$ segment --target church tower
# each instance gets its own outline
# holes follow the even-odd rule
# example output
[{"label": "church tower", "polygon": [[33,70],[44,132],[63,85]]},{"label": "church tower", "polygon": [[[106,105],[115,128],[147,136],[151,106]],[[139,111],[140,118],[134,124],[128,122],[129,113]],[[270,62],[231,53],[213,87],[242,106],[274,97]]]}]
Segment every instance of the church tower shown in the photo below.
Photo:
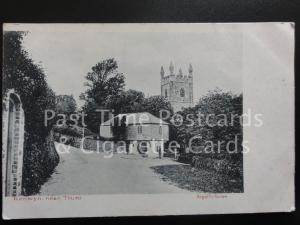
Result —
[{"label": "church tower", "polygon": [[164,68],[162,66],[160,71],[161,79],[161,96],[165,97],[171,104],[173,108],[174,112],[180,111],[183,108],[189,107],[193,107],[193,69],[190,63],[190,66],[189,64],[188,75],[183,75],[181,68],[179,69],[178,74],[174,74],[174,66],[172,62],[171,61],[169,68],[169,73],[165,74]]}]

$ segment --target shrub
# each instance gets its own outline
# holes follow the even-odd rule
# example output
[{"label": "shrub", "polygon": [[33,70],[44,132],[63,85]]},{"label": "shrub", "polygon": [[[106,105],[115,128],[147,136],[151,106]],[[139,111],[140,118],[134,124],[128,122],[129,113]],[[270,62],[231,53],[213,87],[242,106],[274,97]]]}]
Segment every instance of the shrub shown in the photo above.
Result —
[{"label": "shrub", "polygon": [[[87,137],[85,137],[83,144],[83,148],[86,150],[96,151],[97,149],[97,141],[99,144],[99,151],[102,151],[102,145],[103,141],[97,140],[92,137],[91,138]],[[72,146],[76,148],[80,148],[82,144],[82,139],[81,137],[77,137],[64,135],[62,136],[67,139],[63,141],[63,145],[64,144]],[[55,133],[54,135],[54,139],[56,142],[60,142],[62,141],[60,138],[62,135],[58,133]]]},{"label": "shrub", "polygon": [[[53,125],[53,131],[60,134],[68,136],[79,137],[81,138],[83,134],[83,128],[78,126],[71,126],[73,125],[67,126],[59,126],[55,125],[54,127]],[[97,136],[89,130],[85,128],[84,129],[84,135],[87,136]]]},{"label": "shrub", "polygon": [[197,156],[193,156],[191,161],[191,165],[196,168],[200,169],[213,170],[219,173],[220,173],[231,176],[232,177],[242,177],[243,174],[242,169],[242,163],[234,163],[229,161],[225,159],[218,159],[206,157]]},{"label": "shrub", "polygon": [[[195,167],[199,168],[215,170],[215,171],[234,176],[242,176],[243,161],[242,146],[243,137],[242,126],[240,119],[242,112],[242,95],[234,95],[230,93],[223,92],[218,89],[202,97],[194,107],[184,109],[176,113],[182,115],[183,121],[181,125],[171,127],[170,131],[172,135],[172,139],[178,141],[181,147],[181,154],[179,158],[179,161],[192,164]],[[194,154],[185,152],[188,146],[187,146],[192,137],[198,136],[199,134],[202,139],[195,139],[194,148],[200,150],[205,147],[205,143],[209,142],[218,143],[227,143],[230,141],[237,140],[237,153],[229,153],[225,147],[221,147],[220,152]],[[220,121],[220,118],[226,118],[226,124],[222,126],[218,125],[217,121]],[[199,114],[201,114],[202,118],[200,118],[202,123],[199,124]],[[194,121],[192,126],[190,120]]]}]

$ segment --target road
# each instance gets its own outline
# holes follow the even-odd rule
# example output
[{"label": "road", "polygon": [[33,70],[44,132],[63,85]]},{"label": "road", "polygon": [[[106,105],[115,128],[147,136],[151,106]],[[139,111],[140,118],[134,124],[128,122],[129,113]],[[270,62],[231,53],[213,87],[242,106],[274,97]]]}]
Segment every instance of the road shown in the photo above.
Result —
[{"label": "road", "polygon": [[[61,195],[65,194],[74,195],[97,194],[140,194],[163,193],[186,193],[187,191],[179,188],[162,180],[159,175],[155,173],[150,167],[154,166],[174,164],[179,164],[170,159],[146,158],[138,155],[115,154],[110,158],[104,158],[108,154],[95,152],[89,153],[85,153],[76,148],[70,147],[70,153],[66,153],[60,154],[60,162],[55,171],[46,183],[41,188],[39,195]],[[57,150],[62,147],[56,143]]]}]

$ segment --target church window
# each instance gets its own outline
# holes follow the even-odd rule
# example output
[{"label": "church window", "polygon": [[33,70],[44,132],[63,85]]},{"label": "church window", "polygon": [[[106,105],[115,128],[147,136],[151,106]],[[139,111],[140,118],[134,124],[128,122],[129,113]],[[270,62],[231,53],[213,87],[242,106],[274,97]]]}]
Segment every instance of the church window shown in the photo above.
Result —
[{"label": "church window", "polygon": [[168,96],[167,89],[165,89],[165,96],[167,99]]},{"label": "church window", "polygon": [[162,126],[160,126],[159,129],[159,134],[162,134]]},{"label": "church window", "polygon": [[180,97],[185,97],[185,92],[183,88],[181,88],[180,91]]}]

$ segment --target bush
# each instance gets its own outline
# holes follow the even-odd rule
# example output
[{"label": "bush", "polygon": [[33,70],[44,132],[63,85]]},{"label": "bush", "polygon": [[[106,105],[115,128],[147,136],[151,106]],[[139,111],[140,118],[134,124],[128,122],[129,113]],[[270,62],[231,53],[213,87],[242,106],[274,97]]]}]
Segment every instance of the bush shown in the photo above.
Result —
[{"label": "bush", "polygon": [[206,157],[197,156],[193,156],[191,161],[191,165],[196,168],[200,169],[213,170],[219,173],[225,174],[230,176],[233,177],[242,177],[243,173],[242,162],[233,164],[235,163],[229,161],[225,159],[217,159]]},{"label": "bush", "polygon": [[[59,133],[63,135],[77,137],[82,137],[83,133],[83,128],[78,126],[71,126],[73,125],[67,126],[59,126],[55,125],[53,128],[53,131],[57,133]],[[96,136],[94,137],[98,136],[96,135],[89,130],[85,128],[84,129],[84,135],[87,136]]]},{"label": "bush", "polygon": [[180,153],[179,158],[178,156],[178,161],[184,163],[189,163],[189,165],[192,161],[193,156],[192,154],[184,153]]},{"label": "bush", "polygon": [[76,129],[74,129],[74,128],[70,126],[71,127],[66,126],[68,127],[58,126],[54,126],[53,129],[53,131],[62,135],[77,137],[82,137],[82,133],[81,133]]},{"label": "bush", "polygon": [[[182,149],[179,159],[179,161],[192,164],[194,167],[198,168],[214,170],[218,172],[234,176],[242,176],[243,161],[242,146],[243,137],[242,126],[240,119],[242,115],[242,95],[234,95],[231,93],[222,92],[221,90],[217,89],[203,96],[195,106],[190,108],[186,108],[178,112],[182,117],[183,119],[181,126],[171,126],[170,129],[172,140],[178,141]],[[224,146],[218,152],[208,153],[192,154],[185,151],[190,140],[194,137],[200,135],[202,139],[196,139],[193,143],[194,150],[201,150],[205,148],[207,142],[220,143],[227,143],[230,141],[237,140],[237,152],[233,154],[229,153]],[[223,118],[221,125],[217,124]],[[199,113],[203,118],[199,118]],[[199,124],[199,119],[201,119],[201,124]],[[194,121],[193,122],[192,126],[190,120]]]},{"label": "bush", "polygon": [[[54,136],[54,140],[57,142],[63,143],[64,144],[72,146],[76,148],[80,148],[82,139],[81,137],[77,137],[65,135],[58,134],[60,133],[55,133]],[[102,145],[103,141],[97,140],[95,138],[91,137],[85,137],[83,144],[83,148],[86,150],[96,151],[97,149],[97,141],[99,144],[99,151],[102,151]],[[61,137],[63,136],[65,139],[66,137],[66,140],[62,140]]]}]

